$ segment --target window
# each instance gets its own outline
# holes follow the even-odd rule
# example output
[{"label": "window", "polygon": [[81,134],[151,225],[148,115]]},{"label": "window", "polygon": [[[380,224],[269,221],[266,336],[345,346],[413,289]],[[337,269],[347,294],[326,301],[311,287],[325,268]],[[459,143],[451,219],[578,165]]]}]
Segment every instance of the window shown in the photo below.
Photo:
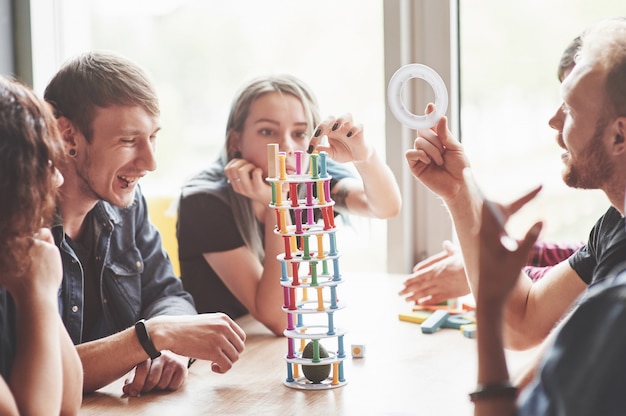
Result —
[{"label": "window", "polygon": [[[160,96],[163,128],[159,135],[157,146],[158,169],[141,181],[146,196],[175,196],[184,180],[216,158],[224,143],[225,127],[231,102],[240,85],[256,76],[272,73],[292,73],[310,85],[320,102],[322,117],[350,112],[355,120],[364,124],[367,139],[374,143],[381,157],[385,158],[385,82],[384,78],[382,1],[345,0],[340,2],[329,0],[248,0],[226,1],[184,0],[59,0],[57,38],[62,40],[57,65],[49,65],[44,85],[65,58],[90,49],[113,50],[134,60],[151,75]],[[342,255],[343,268],[350,270],[385,270],[386,221],[351,217],[352,227],[345,227],[338,236],[338,248]]]},{"label": "window", "polygon": [[538,197],[512,223],[512,229],[520,232],[537,219],[544,219],[544,229],[540,238],[562,242],[586,240],[593,224],[608,209],[609,203],[603,192],[596,190],[577,190],[567,187],[562,181],[560,155],[563,151],[555,142],[556,133],[547,125],[560,103],[557,67],[561,56],[567,45],[588,26],[603,18],[623,14],[623,1],[607,0],[599,7],[583,0],[563,2],[503,2],[496,0],[462,0],[460,4],[461,129],[462,138],[479,182],[491,198],[504,202],[511,200],[538,183],[545,187]]},{"label": "window", "polygon": [[[402,217],[388,221],[355,219],[338,242],[344,264],[350,263],[350,270],[388,270],[405,274],[416,261],[440,250],[442,239],[453,237],[448,216],[441,204],[407,172],[403,154],[411,144],[414,133],[401,128],[386,109],[385,83],[402,64],[420,62],[435,68],[445,80],[451,96],[448,114],[455,132],[463,140],[479,182],[489,197],[505,202],[537,183],[545,184],[541,195],[512,223],[514,231],[540,216],[546,223],[542,238],[559,241],[585,240],[592,225],[609,204],[602,192],[571,190],[561,182],[559,150],[547,121],[560,102],[555,68],[566,44],[588,25],[602,18],[623,13],[619,0],[605,0],[601,8],[582,0],[566,2],[503,3],[497,0],[322,0],[214,1],[192,0],[30,0],[33,35],[34,86],[40,92],[64,58],[92,48],[113,49],[135,60],[152,75],[161,96],[164,128],[158,143],[159,169],[144,180],[145,193],[174,195],[184,179],[213,159],[223,143],[224,127],[231,99],[241,83],[254,76],[271,72],[290,72],[309,83],[319,98],[323,114],[336,114],[348,111],[365,124],[368,136],[395,172],[404,195]],[[414,108],[424,108],[417,96]],[[57,24],[50,29],[50,14]]]}]

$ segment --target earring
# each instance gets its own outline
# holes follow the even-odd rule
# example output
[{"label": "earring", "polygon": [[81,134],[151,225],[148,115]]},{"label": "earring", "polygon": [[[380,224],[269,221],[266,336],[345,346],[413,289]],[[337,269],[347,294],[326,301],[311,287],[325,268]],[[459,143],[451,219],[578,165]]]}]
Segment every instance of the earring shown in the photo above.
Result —
[{"label": "earring", "polygon": [[75,149],[73,148],[69,150],[69,156],[74,157],[75,157],[77,153]]}]

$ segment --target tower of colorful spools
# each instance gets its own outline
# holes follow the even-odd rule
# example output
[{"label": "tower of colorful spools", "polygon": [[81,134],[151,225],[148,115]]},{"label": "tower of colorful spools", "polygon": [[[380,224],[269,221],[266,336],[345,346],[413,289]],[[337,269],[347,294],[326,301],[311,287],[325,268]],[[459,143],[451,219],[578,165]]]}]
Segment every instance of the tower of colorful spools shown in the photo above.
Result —
[{"label": "tower of colorful spools", "polygon": [[[303,152],[295,152],[295,173],[286,174],[286,154],[278,151],[278,145],[269,144],[268,149],[268,181],[272,187],[272,201],[270,206],[276,210],[277,224],[274,231],[284,242],[284,252],[278,255],[277,259],[281,264],[280,282],[284,295],[283,309],[286,313],[286,327],[284,334],[287,340],[287,352],[286,356],[287,374],[284,384],[296,389],[328,389],[346,385],[342,362],[347,358],[343,343],[346,330],[336,327],[334,314],[345,307],[337,298],[337,286],[343,281],[339,269],[339,254],[337,250],[333,209],[334,203],[330,196],[330,177],[326,168],[327,153],[310,154],[310,168],[303,171]],[[303,354],[308,343],[308,348],[309,354]]]}]

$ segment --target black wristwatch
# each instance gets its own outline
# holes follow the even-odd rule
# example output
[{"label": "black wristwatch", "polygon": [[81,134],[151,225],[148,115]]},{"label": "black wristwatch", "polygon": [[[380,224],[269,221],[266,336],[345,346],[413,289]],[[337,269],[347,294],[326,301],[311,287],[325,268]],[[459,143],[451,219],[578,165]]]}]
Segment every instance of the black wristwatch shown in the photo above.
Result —
[{"label": "black wristwatch", "polygon": [[144,318],[135,323],[135,331],[139,341],[145,352],[149,355],[151,359],[157,359],[162,353],[156,349],[152,341],[150,336]]}]

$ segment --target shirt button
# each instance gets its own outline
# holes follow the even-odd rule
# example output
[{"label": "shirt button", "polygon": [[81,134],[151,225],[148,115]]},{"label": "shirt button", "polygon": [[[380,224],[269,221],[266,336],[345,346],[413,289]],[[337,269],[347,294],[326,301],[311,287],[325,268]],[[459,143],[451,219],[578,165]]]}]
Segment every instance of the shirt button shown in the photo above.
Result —
[{"label": "shirt button", "polygon": [[141,267],[141,262],[139,261],[136,262],[136,267],[139,268]]},{"label": "shirt button", "polygon": [[72,312],[76,313],[78,311],[78,307],[75,305],[73,306],[72,307]]}]

